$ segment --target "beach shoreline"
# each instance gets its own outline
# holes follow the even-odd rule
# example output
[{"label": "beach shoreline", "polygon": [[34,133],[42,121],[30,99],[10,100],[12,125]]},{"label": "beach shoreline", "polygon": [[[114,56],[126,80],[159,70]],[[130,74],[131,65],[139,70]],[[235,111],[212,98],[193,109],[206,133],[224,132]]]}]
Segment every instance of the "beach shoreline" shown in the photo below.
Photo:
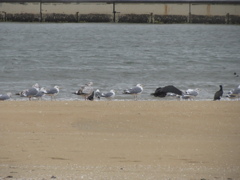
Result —
[{"label": "beach shoreline", "polygon": [[240,179],[240,172],[240,101],[120,101],[6,101],[0,103],[0,110],[1,114],[0,123],[0,179],[86,179],[137,179],[185,179]]}]

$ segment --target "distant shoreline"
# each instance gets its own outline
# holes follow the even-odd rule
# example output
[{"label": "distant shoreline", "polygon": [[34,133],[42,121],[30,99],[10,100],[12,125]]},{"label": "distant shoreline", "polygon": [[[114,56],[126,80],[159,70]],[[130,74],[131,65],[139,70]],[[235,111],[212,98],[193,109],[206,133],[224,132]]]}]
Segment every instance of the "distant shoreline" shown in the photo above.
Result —
[{"label": "distant shoreline", "polygon": [[49,2],[26,2],[22,3],[18,2],[2,2],[0,8],[0,21],[11,22],[65,22],[88,23],[107,23],[139,23],[162,24],[177,24],[182,23],[205,24],[240,24],[240,2],[233,3],[229,2],[207,3],[188,3],[184,2],[174,3],[163,3],[157,2],[153,3],[141,2],[118,2],[118,3],[99,1],[101,2],[69,2],[71,3],[57,2],[53,3]]}]

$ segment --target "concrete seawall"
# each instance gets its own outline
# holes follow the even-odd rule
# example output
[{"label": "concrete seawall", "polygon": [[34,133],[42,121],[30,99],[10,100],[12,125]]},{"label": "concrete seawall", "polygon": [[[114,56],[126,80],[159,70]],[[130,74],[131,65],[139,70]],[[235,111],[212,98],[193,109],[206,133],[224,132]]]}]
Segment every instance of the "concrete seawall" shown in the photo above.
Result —
[{"label": "concrete seawall", "polygon": [[34,3],[0,3],[0,21],[15,22],[88,22],[100,22],[131,23],[164,23],[168,24],[175,23],[196,23],[219,24],[240,24],[240,4],[191,4],[187,3],[175,4],[166,4],[156,3],[152,4],[146,3],[118,3],[114,4],[102,3],[42,3],[36,2]]},{"label": "concrete seawall", "polygon": [[[133,14],[126,14],[124,15],[119,15],[115,20],[116,23],[152,23],[156,24],[158,23],[165,24],[182,23],[217,24],[240,24],[240,16],[229,15],[223,16],[211,16],[195,15],[191,15],[191,19],[189,19],[189,16],[177,15],[165,15]],[[12,14],[0,15],[0,21],[3,22],[60,22],[77,22],[75,23],[87,22],[92,23],[90,22],[107,23],[114,22],[114,16],[107,14],[55,14],[57,13],[41,15],[43,16],[41,18],[39,14],[20,13],[22,14]]]}]

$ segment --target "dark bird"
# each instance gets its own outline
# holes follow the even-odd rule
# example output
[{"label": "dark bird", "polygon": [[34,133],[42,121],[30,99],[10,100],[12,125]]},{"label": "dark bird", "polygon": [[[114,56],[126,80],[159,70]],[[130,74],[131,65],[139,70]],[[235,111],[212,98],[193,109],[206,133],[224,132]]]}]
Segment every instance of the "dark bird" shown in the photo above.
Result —
[{"label": "dark bird", "polygon": [[172,93],[182,96],[183,92],[174,86],[172,85],[167,85],[169,86],[161,87],[157,88],[154,93],[150,94],[156,97],[164,97],[168,94],[166,93]]},{"label": "dark bird", "polygon": [[220,87],[220,90],[217,91],[214,96],[214,102],[216,100],[220,100],[223,94],[223,90],[222,85],[218,86]]}]

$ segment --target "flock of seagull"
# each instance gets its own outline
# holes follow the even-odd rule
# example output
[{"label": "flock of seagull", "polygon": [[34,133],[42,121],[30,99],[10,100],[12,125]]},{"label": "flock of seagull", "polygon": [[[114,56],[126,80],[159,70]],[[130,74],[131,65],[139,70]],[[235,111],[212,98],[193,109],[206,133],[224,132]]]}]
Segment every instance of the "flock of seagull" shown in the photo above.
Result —
[{"label": "flock of seagull", "polygon": [[[150,94],[153,96],[158,97],[174,96],[180,99],[188,99],[192,100],[197,96],[198,96],[200,90],[198,88],[196,89],[189,89],[185,91],[182,91],[172,85],[167,85],[169,86],[161,87],[157,88],[154,93]],[[21,91],[15,94],[21,97],[25,97],[31,100],[34,98],[40,99],[45,95],[51,96],[51,100],[56,99],[56,95],[59,94],[60,88],[59,86],[54,86],[53,88],[47,89],[43,87],[40,87],[38,83],[36,83],[30,88]],[[99,89],[95,90],[92,86],[93,84],[94,83],[90,82],[86,84],[82,86],[81,86],[79,90],[73,93],[73,94],[81,96],[86,100],[88,100],[93,101],[95,97],[96,98],[100,100],[101,98],[105,98],[110,100],[114,98],[115,96],[115,92],[114,90],[110,90],[110,91],[106,93],[102,93]],[[122,94],[128,94],[133,95],[135,100],[139,99],[138,98],[138,95],[142,93],[143,91],[143,87],[141,84],[137,84],[135,87],[123,90]],[[229,98],[235,98],[240,99],[240,85],[234,89],[230,90],[227,94],[228,99]],[[223,95],[223,89],[222,85],[220,85],[220,89],[214,94],[213,100],[220,100]],[[12,95],[10,92],[5,94],[0,94],[0,101],[2,101],[10,99]]]}]

